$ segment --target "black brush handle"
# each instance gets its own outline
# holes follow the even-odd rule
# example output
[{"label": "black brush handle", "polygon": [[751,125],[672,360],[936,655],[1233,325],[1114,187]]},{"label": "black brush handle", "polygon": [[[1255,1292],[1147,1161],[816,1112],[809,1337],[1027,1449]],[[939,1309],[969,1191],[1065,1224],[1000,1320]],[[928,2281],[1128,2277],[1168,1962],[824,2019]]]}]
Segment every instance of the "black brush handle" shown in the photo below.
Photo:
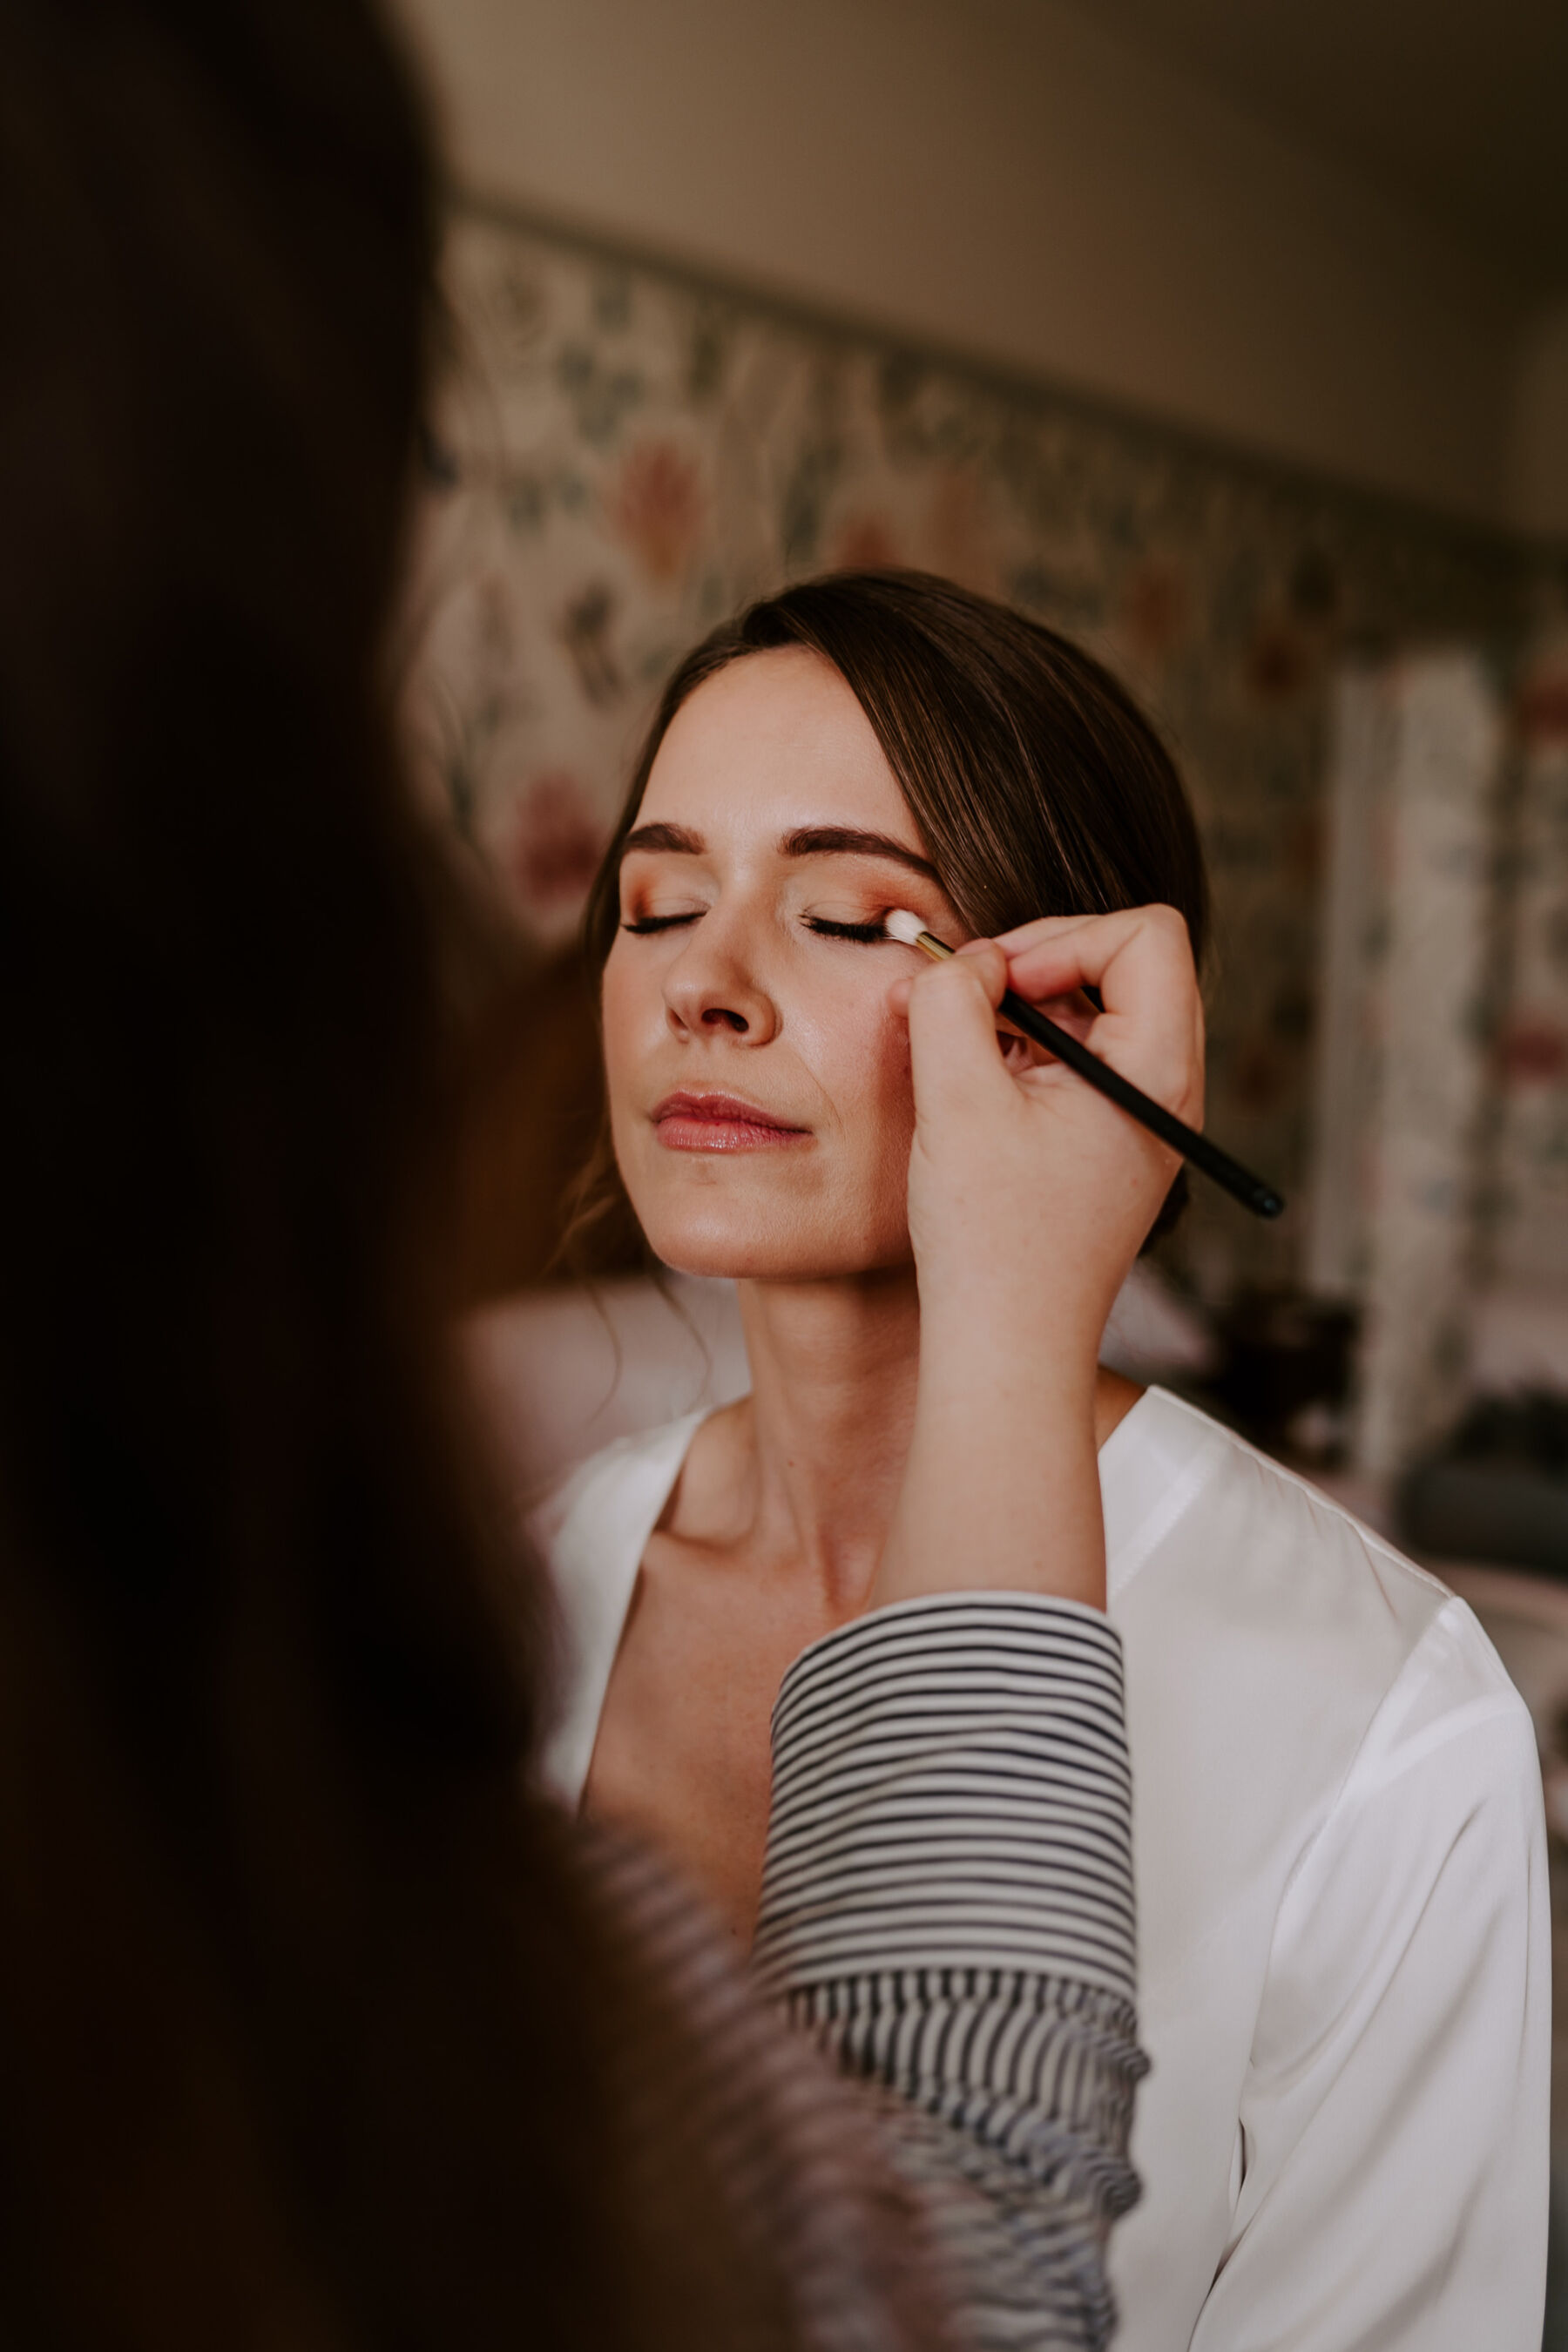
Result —
[{"label": "black brush handle", "polygon": [[1260,1218],[1271,1219],[1279,1215],[1285,1205],[1283,1196],[1196,1130],[1193,1129],[1128,1081],[1072,1034],[1009,990],[1003,994],[999,1010],[1014,1026],[1034,1040]]}]

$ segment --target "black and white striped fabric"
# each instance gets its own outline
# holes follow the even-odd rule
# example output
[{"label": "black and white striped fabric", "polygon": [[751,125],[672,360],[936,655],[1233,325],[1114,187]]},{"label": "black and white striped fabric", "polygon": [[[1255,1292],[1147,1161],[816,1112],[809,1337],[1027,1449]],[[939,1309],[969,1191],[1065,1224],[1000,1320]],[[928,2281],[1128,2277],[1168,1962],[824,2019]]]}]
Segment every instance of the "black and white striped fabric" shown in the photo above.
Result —
[{"label": "black and white striped fabric", "polygon": [[931,2211],[969,2339],[984,2347],[1100,2347],[1115,2324],[1102,2259],[1110,2224],[1138,2193],[1127,2153],[1134,2087],[1145,2066],[1135,2040],[1135,1954],[1130,1790],[1119,1636],[1099,1612],[1026,1594],[954,1593],[896,1605],[847,1626],[806,1651],[786,1675],[773,1716],[774,1787],[755,1959],[763,1984],[843,2069],[875,2087],[890,2156]]}]

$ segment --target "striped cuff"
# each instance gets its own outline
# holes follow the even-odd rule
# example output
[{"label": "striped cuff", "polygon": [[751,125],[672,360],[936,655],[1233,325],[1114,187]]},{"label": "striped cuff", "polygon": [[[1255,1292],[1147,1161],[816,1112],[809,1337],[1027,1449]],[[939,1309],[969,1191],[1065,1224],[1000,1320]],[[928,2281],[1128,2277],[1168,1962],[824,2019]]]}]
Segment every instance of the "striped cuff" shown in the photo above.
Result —
[{"label": "striped cuff", "polygon": [[1131,2003],[1136,1995],[1130,1793],[1120,1637],[1100,1613],[1074,1603],[1029,1594],[960,1592],[902,1602],[858,1620],[810,1647],[787,1671],[773,1714],[773,1801],[754,1958],[769,1989],[781,1995],[837,1979],[914,1969],[984,1969],[1074,1979]]}]

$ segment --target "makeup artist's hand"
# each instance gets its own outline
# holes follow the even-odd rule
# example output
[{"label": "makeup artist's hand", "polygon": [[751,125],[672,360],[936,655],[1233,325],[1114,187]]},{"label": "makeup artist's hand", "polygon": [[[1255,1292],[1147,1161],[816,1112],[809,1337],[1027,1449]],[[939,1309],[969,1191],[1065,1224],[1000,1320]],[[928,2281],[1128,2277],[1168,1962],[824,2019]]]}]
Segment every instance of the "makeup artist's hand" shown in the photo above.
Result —
[{"label": "makeup artist's hand", "polygon": [[[1175,1155],[1064,1067],[997,1038],[995,1008],[1006,985],[1078,1031],[1106,1061],[1189,1124],[1202,1123],[1203,1014],[1185,924],[1172,908],[1154,907],[1102,917],[1045,919],[917,973],[906,984],[916,1112],[908,1201],[921,1301],[921,1364],[914,1443],[878,1599],[971,1583],[1047,1591],[1103,1603],[1103,1565],[1094,1426],[1098,1354],[1109,1310],[1180,1165]],[[1097,989],[1104,1009],[1097,1013],[1079,992]]]},{"label": "makeup artist's hand", "polygon": [[[1005,1052],[995,1034],[994,1009],[1007,985],[1083,1037],[1097,1055],[1192,1126],[1202,1123],[1204,1033],[1202,1008],[1184,920],[1173,908],[1152,907],[1101,917],[1042,919],[991,942],[973,942],[950,962],[920,971],[908,992],[917,1129],[909,1178],[911,1229],[926,1313],[950,1290],[970,1313],[981,1296],[1011,1324],[1048,1311],[1058,1352],[1071,1349],[1082,1367],[1095,1362],[1109,1310],[1181,1164],[1176,1155],[1063,1066],[1018,1039]],[[1097,1013],[1080,992],[1097,989],[1103,1009]]]}]

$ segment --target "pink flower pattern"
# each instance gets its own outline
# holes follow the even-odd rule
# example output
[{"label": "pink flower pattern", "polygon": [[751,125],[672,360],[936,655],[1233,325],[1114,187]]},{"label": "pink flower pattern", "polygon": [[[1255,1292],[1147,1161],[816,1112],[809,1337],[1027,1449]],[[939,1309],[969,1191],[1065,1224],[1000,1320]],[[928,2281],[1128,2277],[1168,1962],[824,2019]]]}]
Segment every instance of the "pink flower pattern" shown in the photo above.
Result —
[{"label": "pink flower pattern", "polygon": [[511,861],[512,872],[524,903],[538,913],[552,913],[582,904],[606,845],[606,831],[580,780],[568,771],[552,771],[534,776],[522,791],[519,804]]},{"label": "pink flower pattern", "polygon": [[637,443],[625,457],[608,503],[608,514],[616,535],[635,552],[650,580],[661,584],[675,582],[685,570],[700,540],[706,508],[699,464],[669,440]]}]

